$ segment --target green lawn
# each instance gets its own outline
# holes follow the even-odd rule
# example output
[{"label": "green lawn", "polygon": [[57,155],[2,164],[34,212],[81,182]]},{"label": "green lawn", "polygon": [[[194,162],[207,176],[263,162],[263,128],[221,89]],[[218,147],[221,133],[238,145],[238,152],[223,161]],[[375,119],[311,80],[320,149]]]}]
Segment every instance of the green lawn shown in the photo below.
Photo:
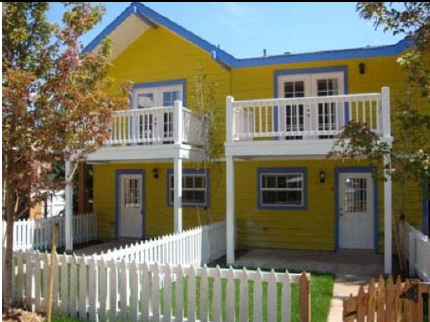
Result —
[{"label": "green lawn", "polygon": [[[326,321],[329,312],[330,304],[332,297],[334,279],[334,275],[330,274],[311,274],[311,315],[312,321]],[[292,284],[292,322],[299,322],[299,284]],[[222,279],[222,292],[221,296],[223,321],[226,317],[226,285],[227,279]],[[252,304],[253,294],[253,281],[249,281],[249,305],[248,309],[250,321],[254,321],[253,316],[253,308]],[[263,307],[263,321],[267,321],[267,283],[263,283],[263,302],[261,303]],[[239,320],[240,290],[239,282],[237,279],[235,287],[236,320]],[[212,304],[213,306],[213,279],[209,278],[209,318],[213,320]],[[184,279],[183,284],[184,312],[184,316],[187,316],[188,294],[188,281]],[[277,288],[278,296],[277,311],[278,321],[281,321],[281,309],[280,296],[282,289],[282,284],[278,283]],[[175,297],[176,291],[176,284],[172,284],[172,311],[174,316],[176,309]],[[200,293],[200,278],[196,276],[196,292],[198,300]],[[196,316],[200,317],[200,303],[197,299],[196,304]],[[161,310],[163,313],[163,289],[160,295],[160,302]],[[255,321],[260,321],[259,319]]]},{"label": "green lawn", "polygon": [[51,319],[52,322],[80,322],[80,320],[78,319],[66,317],[57,316],[53,316]]}]

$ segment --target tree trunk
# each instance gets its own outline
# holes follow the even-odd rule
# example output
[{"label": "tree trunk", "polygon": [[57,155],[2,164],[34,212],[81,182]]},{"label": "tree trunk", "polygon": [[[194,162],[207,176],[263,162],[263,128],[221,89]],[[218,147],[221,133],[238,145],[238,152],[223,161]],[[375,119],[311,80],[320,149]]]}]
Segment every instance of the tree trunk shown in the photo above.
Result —
[{"label": "tree trunk", "polygon": [[12,272],[13,250],[13,236],[14,228],[13,230],[14,220],[14,202],[10,187],[6,192],[6,228],[6,241],[5,262],[5,266],[3,274],[3,283],[5,283],[3,298],[3,313],[10,313],[12,304]]}]

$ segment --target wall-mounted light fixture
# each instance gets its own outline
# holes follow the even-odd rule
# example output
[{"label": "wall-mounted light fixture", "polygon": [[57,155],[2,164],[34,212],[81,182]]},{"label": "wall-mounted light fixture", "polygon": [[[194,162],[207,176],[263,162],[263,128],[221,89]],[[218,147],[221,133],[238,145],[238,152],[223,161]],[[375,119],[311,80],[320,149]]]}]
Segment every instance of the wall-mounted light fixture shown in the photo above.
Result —
[{"label": "wall-mounted light fixture", "polygon": [[158,179],[159,177],[159,169],[157,168],[153,168],[152,171],[153,177],[154,179]]},{"label": "wall-mounted light fixture", "polygon": [[361,74],[365,74],[365,71],[366,67],[365,63],[361,62],[363,63],[360,63],[358,67],[359,67],[359,73]]},{"label": "wall-mounted light fixture", "polygon": [[320,183],[324,183],[325,181],[325,173],[322,169],[319,174]]}]

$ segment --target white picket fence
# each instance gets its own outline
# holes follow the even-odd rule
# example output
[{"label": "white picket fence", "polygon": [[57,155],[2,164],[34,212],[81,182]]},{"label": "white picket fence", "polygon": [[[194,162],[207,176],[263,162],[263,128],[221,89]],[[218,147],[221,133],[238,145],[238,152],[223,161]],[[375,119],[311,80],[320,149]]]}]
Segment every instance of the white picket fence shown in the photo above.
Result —
[{"label": "white picket fence", "polygon": [[223,221],[214,223],[209,225],[197,227],[183,232],[167,235],[150,240],[138,242],[127,246],[123,248],[110,250],[102,256],[106,259],[124,259],[131,261],[152,263],[176,265],[190,265],[199,266],[218,258],[226,254],[226,223]]},{"label": "white picket fence", "polygon": [[[309,322],[310,283],[309,275],[284,273],[254,271],[213,268],[203,268],[130,262],[124,260],[106,260],[95,255],[91,257],[64,255],[56,255],[53,302],[53,314],[75,317],[83,321],[280,321],[291,321],[291,283],[300,283],[300,321]],[[22,305],[31,311],[44,311],[48,294],[46,284],[49,274],[50,254],[16,252],[14,256],[13,302],[17,305]]]},{"label": "white picket fence", "polygon": [[429,237],[425,235],[421,232],[406,222],[405,223],[408,235],[408,250],[409,272],[412,277],[416,274],[423,280],[430,283],[430,244]]},{"label": "white picket fence", "polygon": [[[47,218],[20,220],[14,222],[14,250],[27,250],[46,249],[51,246],[51,234],[54,223],[59,222],[58,247],[62,247],[65,246],[65,217],[63,216]],[[75,244],[88,242],[97,238],[97,219],[96,214],[81,214],[73,216],[73,241]],[[6,224],[3,220],[3,245],[6,246]]]}]

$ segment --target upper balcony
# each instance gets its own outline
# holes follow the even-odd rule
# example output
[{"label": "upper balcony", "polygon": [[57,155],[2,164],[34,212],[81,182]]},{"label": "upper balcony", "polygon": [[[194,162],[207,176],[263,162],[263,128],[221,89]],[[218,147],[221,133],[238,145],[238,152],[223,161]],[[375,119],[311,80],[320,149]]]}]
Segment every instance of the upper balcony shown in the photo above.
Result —
[{"label": "upper balcony", "polygon": [[383,87],[381,93],[373,93],[327,96],[291,98],[260,99],[256,100],[236,101],[231,97],[227,97],[227,140],[225,144],[227,156],[246,157],[289,156],[314,155],[326,155],[332,148],[339,133],[347,122],[354,121],[364,123],[384,140],[391,140],[389,88]]},{"label": "upper balcony", "polygon": [[110,136],[106,141],[104,147],[89,155],[88,160],[90,162],[129,161],[170,159],[178,157],[186,159],[195,159],[199,158],[200,149],[204,144],[204,118],[182,106],[182,101],[176,101],[174,106],[164,107],[155,107],[117,111],[113,112]]}]

